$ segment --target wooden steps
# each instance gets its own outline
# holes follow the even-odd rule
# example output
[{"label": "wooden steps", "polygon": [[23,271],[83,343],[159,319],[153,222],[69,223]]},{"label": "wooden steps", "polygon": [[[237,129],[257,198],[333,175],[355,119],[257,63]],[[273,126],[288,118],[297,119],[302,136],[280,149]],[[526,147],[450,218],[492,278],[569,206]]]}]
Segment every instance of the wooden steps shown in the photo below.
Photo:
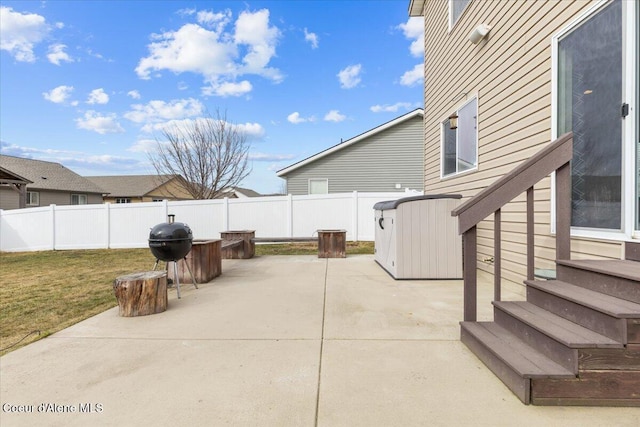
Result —
[{"label": "wooden steps", "polygon": [[[527,301],[494,301],[494,322],[461,322],[461,339],[525,404],[554,405],[640,406],[640,262],[635,260],[591,261],[557,260],[558,281],[525,281],[527,288]],[[627,253],[634,257],[640,252],[634,247],[627,247]]]}]

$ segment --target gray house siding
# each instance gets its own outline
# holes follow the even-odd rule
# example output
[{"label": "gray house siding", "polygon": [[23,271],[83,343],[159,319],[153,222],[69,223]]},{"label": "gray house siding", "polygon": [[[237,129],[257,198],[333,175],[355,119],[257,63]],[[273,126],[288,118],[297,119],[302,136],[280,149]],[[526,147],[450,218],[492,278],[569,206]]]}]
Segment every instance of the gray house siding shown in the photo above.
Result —
[{"label": "gray house siding", "polygon": [[[101,194],[88,193],[80,191],[76,192],[57,191],[33,189],[27,186],[27,191],[34,191],[39,193],[39,206],[47,206],[52,204],[61,205],[71,205],[71,194],[83,194],[87,196],[87,204],[102,204],[103,202]],[[18,193],[10,188],[4,187],[0,187],[0,209],[7,210],[19,208],[19,204]],[[35,206],[26,205],[27,208]]]},{"label": "gray house siding", "polygon": [[416,116],[351,145],[312,162],[288,173],[285,178],[287,182],[287,193],[294,195],[309,195],[309,179],[328,179],[328,193],[339,193],[355,191],[368,192],[400,191],[395,184],[400,184],[402,191],[406,188],[420,190],[424,189],[424,164],[423,123],[422,116]]}]

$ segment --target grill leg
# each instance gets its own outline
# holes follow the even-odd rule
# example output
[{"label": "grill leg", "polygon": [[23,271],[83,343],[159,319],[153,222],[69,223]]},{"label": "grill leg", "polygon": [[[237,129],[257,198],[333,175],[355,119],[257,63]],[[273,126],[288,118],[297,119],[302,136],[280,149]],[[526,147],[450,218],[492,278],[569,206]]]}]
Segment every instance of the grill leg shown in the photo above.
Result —
[{"label": "grill leg", "polygon": [[179,281],[177,265],[177,261],[173,261],[174,265],[174,274],[177,291],[178,300],[179,299],[181,298],[180,288],[180,284]]},{"label": "grill leg", "polygon": [[194,285],[197,290],[198,288],[198,286],[196,280],[188,263],[186,257],[184,258],[184,262],[187,268],[192,279]]},{"label": "grill leg", "polygon": [[153,269],[153,271],[155,271],[159,263],[159,259],[156,259]]}]

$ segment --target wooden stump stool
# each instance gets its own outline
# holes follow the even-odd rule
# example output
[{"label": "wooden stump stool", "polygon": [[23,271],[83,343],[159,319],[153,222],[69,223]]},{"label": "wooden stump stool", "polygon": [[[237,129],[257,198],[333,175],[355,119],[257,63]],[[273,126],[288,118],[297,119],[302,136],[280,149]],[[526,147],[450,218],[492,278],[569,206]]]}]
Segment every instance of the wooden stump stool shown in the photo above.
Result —
[{"label": "wooden stump stool", "polygon": [[167,290],[167,275],[165,271],[147,271],[145,272],[133,273],[116,278],[113,285],[115,296],[119,305],[119,315],[125,317],[131,317],[148,315],[162,312],[166,310],[168,301]]}]

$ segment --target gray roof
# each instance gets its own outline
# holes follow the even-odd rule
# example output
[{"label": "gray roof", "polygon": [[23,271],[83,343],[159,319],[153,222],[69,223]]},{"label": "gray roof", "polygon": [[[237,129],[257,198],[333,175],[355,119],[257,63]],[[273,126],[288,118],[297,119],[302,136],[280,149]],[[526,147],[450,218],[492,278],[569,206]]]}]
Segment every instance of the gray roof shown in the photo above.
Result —
[{"label": "gray roof", "polygon": [[103,190],[90,181],[58,163],[17,157],[4,155],[0,155],[0,167],[32,182],[26,186],[30,189],[64,191],[103,194]]},{"label": "gray roof", "polygon": [[109,194],[110,197],[141,197],[146,195],[174,178],[178,177],[178,175],[122,175],[118,176],[87,176],[86,178]]}]

